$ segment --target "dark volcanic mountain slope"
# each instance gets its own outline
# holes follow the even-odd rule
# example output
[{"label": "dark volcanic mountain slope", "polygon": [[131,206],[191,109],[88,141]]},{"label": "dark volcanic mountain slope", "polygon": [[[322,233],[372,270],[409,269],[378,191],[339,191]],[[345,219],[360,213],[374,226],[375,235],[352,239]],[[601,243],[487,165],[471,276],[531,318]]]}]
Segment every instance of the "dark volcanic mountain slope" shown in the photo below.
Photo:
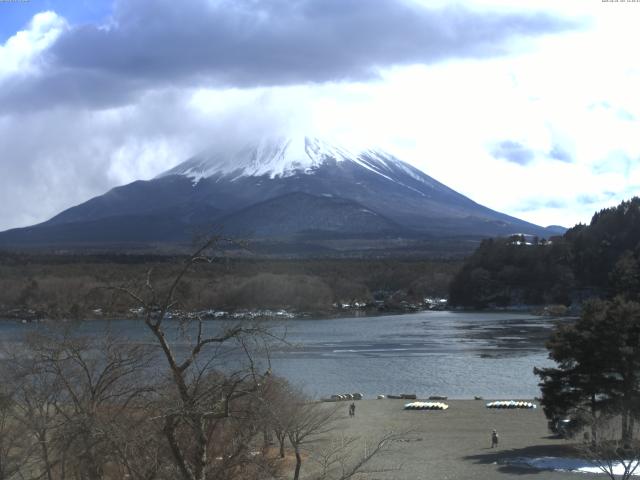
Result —
[{"label": "dark volcanic mountain slope", "polygon": [[127,185],[115,188],[102,195],[89,200],[84,203],[66,210],[48,220],[45,224],[56,224],[92,221],[115,216],[142,215],[158,212],[171,212],[175,213],[179,210],[186,212],[203,205],[189,202],[194,192],[192,181],[185,177],[172,176],[150,181],[137,181]]},{"label": "dark volcanic mountain slope", "polygon": [[355,237],[360,233],[370,239],[375,235],[420,236],[501,236],[522,233],[546,236],[545,229],[487,208],[454,191],[415,168],[386,153],[372,150],[354,154],[316,139],[304,138],[299,141],[273,139],[226,152],[214,150],[199,155],[149,181],[139,181],[117,188],[66,211],[39,225],[0,233],[0,245],[49,245],[153,243],[190,241],[194,232],[221,225],[230,234],[250,234],[255,238],[294,238],[303,232],[307,239],[314,232]]},{"label": "dark volcanic mountain slope", "polygon": [[300,192],[295,192],[252,205],[219,221],[223,231],[239,236],[276,238],[287,237],[302,233],[308,234],[315,232],[324,234],[333,233],[349,235],[354,234],[382,234],[394,232],[398,233],[404,230],[400,225],[355,202],[341,198],[319,197]]}]

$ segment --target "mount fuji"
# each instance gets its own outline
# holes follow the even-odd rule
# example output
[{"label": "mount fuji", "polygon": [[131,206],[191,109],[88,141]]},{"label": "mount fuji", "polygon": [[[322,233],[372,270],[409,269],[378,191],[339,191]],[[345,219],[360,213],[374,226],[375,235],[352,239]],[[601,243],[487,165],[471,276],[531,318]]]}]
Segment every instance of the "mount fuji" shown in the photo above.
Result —
[{"label": "mount fuji", "polygon": [[437,241],[447,238],[478,238],[522,233],[544,237],[561,232],[544,228],[487,208],[456,192],[407,163],[381,150],[365,150],[354,153],[314,137],[268,138],[236,148],[211,148],[148,181],[137,181],[114,189],[69,209],[38,225],[0,232],[0,246],[115,248],[165,244],[176,245],[189,243],[195,234],[210,231],[213,226],[227,235],[249,239],[264,244],[285,246],[284,250],[325,251],[363,250],[379,248],[393,240],[395,244]]}]

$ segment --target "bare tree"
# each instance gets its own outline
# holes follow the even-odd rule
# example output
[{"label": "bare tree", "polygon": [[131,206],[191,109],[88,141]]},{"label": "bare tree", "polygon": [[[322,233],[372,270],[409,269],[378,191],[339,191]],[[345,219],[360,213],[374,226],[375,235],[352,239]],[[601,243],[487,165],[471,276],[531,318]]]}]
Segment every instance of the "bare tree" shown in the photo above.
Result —
[{"label": "bare tree", "polygon": [[291,405],[298,401],[297,394],[286,379],[269,375],[263,383],[260,398],[261,402],[260,407],[260,413],[262,420],[263,435],[264,439],[263,446],[266,450],[269,436],[272,432],[277,441],[278,447],[278,454],[280,458],[284,459],[286,455],[285,449],[285,445],[288,439],[288,429],[292,420],[291,413]]},{"label": "bare tree", "polygon": [[[259,392],[263,376],[257,373],[253,359],[250,354],[250,344],[268,333],[259,326],[236,324],[214,334],[207,334],[201,319],[181,320],[181,326],[188,340],[187,353],[181,355],[172,343],[167,331],[166,320],[178,303],[176,295],[185,276],[198,263],[212,261],[211,250],[220,239],[216,237],[209,240],[187,259],[165,290],[156,287],[150,270],[142,290],[121,286],[116,289],[132,298],[143,311],[144,323],[157,342],[168,368],[169,377],[166,384],[164,404],[159,406],[163,423],[162,430],[180,477],[186,480],[204,480],[208,477],[222,478],[225,474],[236,471],[246,463],[249,443],[258,432],[247,426],[247,422],[238,422],[250,416],[252,398]],[[216,371],[213,366],[221,354],[228,353],[229,347],[246,355],[244,365],[231,372]],[[229,442],[230,431],[236,434]],[[238,423],[243,423],[242,428],[238,429]]]},{"label": "bare tree", "polygon": [[640,442],[636,440],[630,442],[622,432],[623,428],[629,433],[637,438],[637,432],[629,432],[629,426],[623,424],[620,420],[619,415],[610,412],[606,415],[602,414],[596,419],[597,425],[598,437],[596,441],[590,441],[586,437],[584,443],[577,448],[581,456],[597,467],[601,472],[605,474],[612,480],[620,479],[625,480],[630,479],[640,468]]},{"label": "bare tree", "polygon": [[19,425],[15,422],[14,415],[15,401],[14,403],[13,392],[5,390],[6,385],[1,385],[2,389],[0,392],[0,480],[8,480],[12,478],[27,464],[34,446],[28,439],[24,437]]},{"label": "bare tree", "polygon": [[[278,453],[280,458],[284,458],[287,439],[293,450],[296,458],[294,478],[300,478],[303,458],[307,458],[314,464],[310,478],[316,480],[345,480],[364,472],[371,459],[377,456],[400,436],[390,433],[377,440],[368,442],[355,437],[333,436],[335,429],[334,421],[338,419],[339,406],[313,402],[282,378],[272,377],[264,383],[262,415],[269,428],[273,431],[278,443]],[[372,471],[378,472],[393,470],[386,468]]]},{"label": "bare tree", "polygon": [[288,422],[283,426],[294,452],[296,461],[293,479],[299,480],[303,460],[302,453],[307,446],[319,437],[331,431],[331,424],[337,412],[337,407],[332,407],[328,408],[326,404],[314,402],[309,402],[303,395],[298,394],[290,405]]},{"label": "bare tree", "polygon": [[18,425],[22,439],[28,439],[33,444],[29,450],[23,446],[13,449],[24,457],[29,452],[29,463],[23,470],[20,478],[53,480],[70,478],[87,479],[128,478],[138,480],[175,479],[175,464],[162,434],[161,423],[153,419],[158,413],[158,384],[152,364],[157,356],[157,350],[144,345],[136,345],[107,333],[90,337],[80,337],[74,329],[30,336],[19,352],[10,353],[2,373],[3,384],[13,386],[12,424]]},{"label": "bare tree", "polygon": [[64,420],[58,412],[62,407],[59,403],[61,392],[61,387],[56,378],[45,374],[41,371],[32,359],[14,356],[11,361],[12,375],[3,375],[3,381],[12,383],[14,390],[14,406],[13,419],[21,428],[23,437],[32,439],[35,443],[33,451],[32,474],[28,476],[54,480],[54,473],[61,457],[59,446],[56,441],[56,434],[62,426]]},{"label": "bare tree", "polygon": [[[212,239],[185,261],[173,278],[156,280],[150,270],[143,285],[111,287],[136,302],[143,313],[143,322],[153,341],[136,344],[106,332],[85,337],[70,327],[29,336],[20,350],[12,353],[1,372],[0,417],[0,479],[51,480],[109,480],[119,478],[139,480],[238,480],[259,480],[278,477],[287,464],[269,453],[268,436],[274,431],[283,457],[287,439],[296,456],[294,479],[299,480],[304,455],[311,454],[317,441],[325,442],[337,410],[311,401],[270,372],[267,346],[275,337],[259,323],[204,323],[201,318],[180,314],[178,299],[184,277],[197,263],[213,261],[209,251],[219,239]],[[352,454],[351,448],[323,451],[324,478],[349,479],[382,448],[383,441],[361,455]]]},{"label": "bare tree", "polygon": [[31,456],[34,461],[29,471],[29,478],[72,478],[101,479],[117,465],[127,465],[119,452],[122,436],[119,428],[135,428],[136,418],[132,415],[136,408],[153,390],[143,375],[152,359],[151,351],[145,346],[128,345],[107,334],[92,338],[81,337],[68,330],[48,335],[38,334],[29,337],[24,346],[24,351],[11,357],[12,375],[3,374],[3,380],[10,381],[14,388],[13,422],[19,425],[25,438],[35,443]]},{"label": "bare tree", "polygon": [[354,437],[341,436],[333,439],[323,448],[316,449],[311,452],[311,459],[319,465],[321,471],[312,478],[316,480],[348,480],[359,474],[366,474],[386,472],[399,469],[399,467],[384,467],[372,469],[367,469],[368,465],[372,459],[387,449],[392,442],[407,435],[407,433],[397,434],[390,432],[378,440],[368,444],[365,440]]}]

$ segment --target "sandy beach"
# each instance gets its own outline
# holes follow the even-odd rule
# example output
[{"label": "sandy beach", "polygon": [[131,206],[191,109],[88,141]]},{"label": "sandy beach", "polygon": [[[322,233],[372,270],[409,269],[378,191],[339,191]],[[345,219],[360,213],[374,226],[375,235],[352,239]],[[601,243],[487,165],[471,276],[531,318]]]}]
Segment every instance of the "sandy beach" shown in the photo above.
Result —
[{"label": "sandy beach", "polygon": [[[402,409],[407,400],[378,400],[364,400],[356,402],[356,415],[352,419],[348,415],[348,402],[339,402],[340,414],[336,422],[337,432],[367,440],[369,445],[389,431],[398,432],[411,432],[392,444],[388,450],[378,456],[370,465],[370,469],[395,468],[391,471],[370,473],[365,478],[406,480],[427,479],[503,479],[532,476],[537,480],[605,478],[600,475],[535,470],[530,468],[513,466],[508,463],[518,457],[570,456],[567,441],[552,436],[547,429],[547,421],[541,409],[488,409],[485,405],[489,400],[448,400],[449,409],[444,411],[415,411]],[[490,448],[490,434],[493,428],[499,432],[500,442],[497,448]]]}]

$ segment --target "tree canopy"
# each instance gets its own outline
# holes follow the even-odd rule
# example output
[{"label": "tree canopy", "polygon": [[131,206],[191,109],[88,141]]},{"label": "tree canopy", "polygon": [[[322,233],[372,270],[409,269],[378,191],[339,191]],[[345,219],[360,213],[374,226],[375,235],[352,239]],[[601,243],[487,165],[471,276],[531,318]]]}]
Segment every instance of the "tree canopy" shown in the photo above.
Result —
[{"label": "tree canopy", "polygon": [[[566,415],[578,416],[595,427],[598,415],[619,414],[622,422],[621,429],[623,440],[629,441],[633,430],[633,419],[639,414],[640,386],[640,304],[617,296],[613,301],[592,301],[587,304],[580,319],[573,323],[557,325],[548,342],[549,357],[558,364],[553,368],[533,369],[541,379],[542,405],[548,418]],[[596,437],[596,431],[592,428],[592,436]]]},{"label": "tree canopy", "polygon": [[620,294],[632,300],[640,300],[640,197],[635,197],[616,206],[597,212],[588,226],[580,224],[568,230],[563,236],[553,237],[548,240],[518,236],[485,240],[467,260],[452,282],[450,289],[450,304],[478,308],[524,304],[571,304],[592,297],[611,298]]}]

